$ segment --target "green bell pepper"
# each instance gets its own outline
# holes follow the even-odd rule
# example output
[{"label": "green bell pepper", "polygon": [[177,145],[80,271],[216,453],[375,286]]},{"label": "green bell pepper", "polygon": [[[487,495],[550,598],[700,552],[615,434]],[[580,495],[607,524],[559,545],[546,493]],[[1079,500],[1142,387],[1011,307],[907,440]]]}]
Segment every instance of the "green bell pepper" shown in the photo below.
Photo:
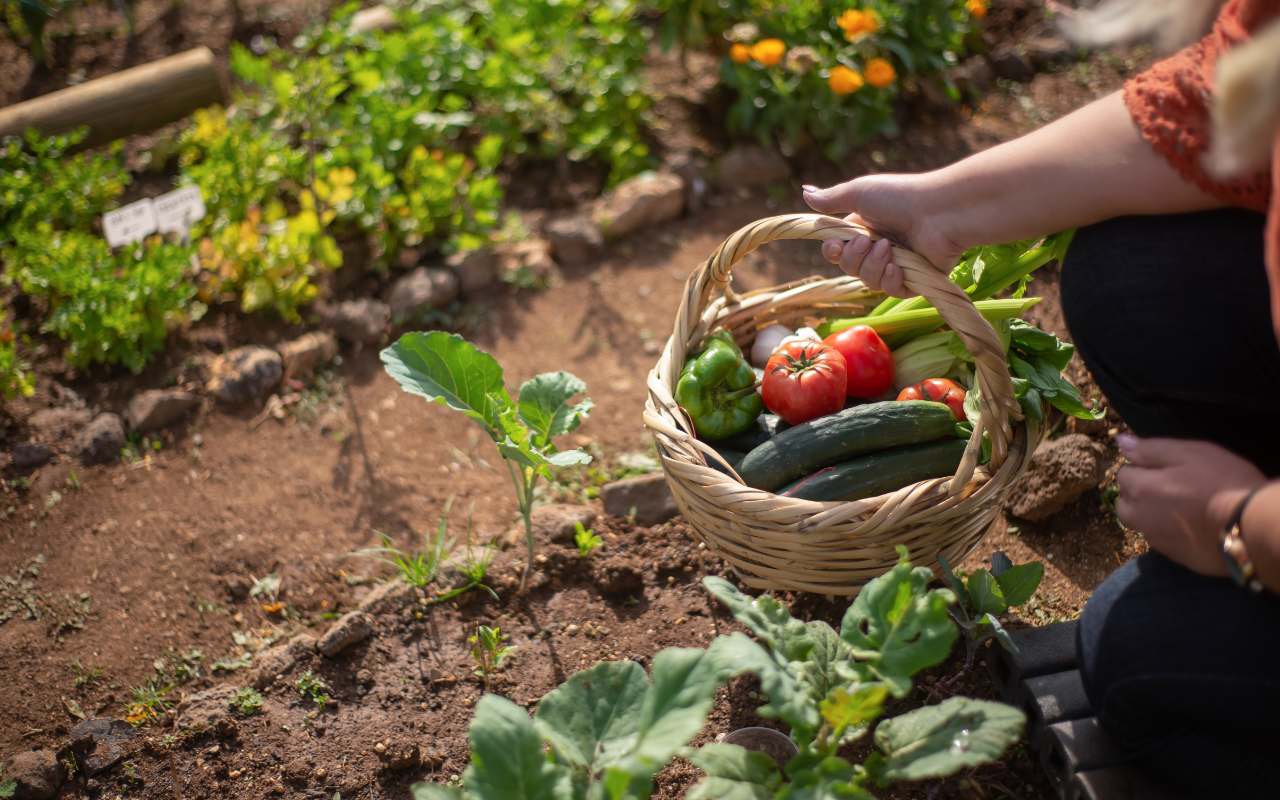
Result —
[{"label": "green bell pepper", "polygon": [[722,439],[743,432],[752,425],[763,410],[763,403],[756,389],[756,375],[730,334],[722,330],[710,335],[701,353],[686,362],[676,387],[675,398],[691,417],[699,437],[708,440]]}]

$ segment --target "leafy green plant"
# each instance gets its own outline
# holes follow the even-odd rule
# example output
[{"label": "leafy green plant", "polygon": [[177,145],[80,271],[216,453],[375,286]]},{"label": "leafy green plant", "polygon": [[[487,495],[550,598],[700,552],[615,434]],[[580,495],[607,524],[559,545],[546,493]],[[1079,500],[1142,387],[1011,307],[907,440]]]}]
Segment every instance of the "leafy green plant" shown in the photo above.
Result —
[{"label": "leafy green plant", "polygon": [[1017,647],[997,618],[1012,608],[1024,605],[1031,599],[1043,578],[1044,568],[1040,561],[1016,565],[1002,552],[995,552],[991,558],[991,570],[980,568],[968,573],[956,573],[941,554],[938,559],[946,582],[959,600],[951,609],[951,614],[966,636],[966,668],[972,664],[979,645],[992,637],[1007,651],[1017,653]]},{"label": "leafy green plant", "polygon": [[603,544],[603,540],[595,533],[593,529],[585,528],[580,521],[576,521],[574,541],[580,557],[585,558],[589,556]]},{"label": "leafy green plant", "polygon": [[581,450],[559,451],[553,440],[576,429],[594,406],[589,398],[571,402],[586,391],[584,382],[567,372],[545,372],[521,384],[517,401],[513,401],[505,388],[503,369],[495,359],[460,336],[439,331],[407,333],[380,354],[386,370],[405,391],[461,412],[485,429],[508,466],[525,531],[528,558],[524,574],[526,579],[534,557],[534,541],[531,517],[539,481],[551,477],[555,469],[589,462],[592,458]]},{"label": "leafy green plant", "polygon": [[448,538],[448,514],[451,502],[446,504],[434,537],[423,535],[423,549],[418,551],[406,551],[396,547],[393,539],[379,531],[382,546],[358,550],[356,555],[372,556],[396,568],[401,578],[411,586],[425,591],[436,579],[441,567],[453,549],[453,541]]},{"label": "leafy green plant", "polygon": [[29,371],[29,366],[18,351],[19,337],[9,325],[5,310],[0,307],[0,399],[8,400],[18,396],[31,396],[34,392],[34,380]]},{"label": "leafy green plant", "polygon": [[311,670],[307,670],[295,681],[295,688],[301,698],[314,704],[318,709],[322,709],[330,702],[332,690],[327,682]]},{"label": "leafy green plant", "polygon": [[163,684],[154,680],[132,690],[131,702],[127,706],[125,712],[125,721],[137,728],[158,719],[174,702],[167,696],[172,689],[172,684]]},{"label": "leafy green plant", "polygon": [[263,696],[252,687],[241,687],[232,697],[228,703],[234,712],[243,717],[254,716],[262,712]]},{"label": "leafy green plant", "polygon": [[481,678],[487,690],[493,676],[517,648],[506,644],[510,638],[496,626],[478,625],[476,632],[467,639],[472,657],[476,664],[475,675]]},{"label": "leafy green plant", "polygon": [[16,780],[12,779],[4,779],[0,781],[0,798],[10,798],[15,797],[17,785]]},{"label": "leafy green plant", "polygon": [[[906,696],[914,674],[947,658],[957,632],[946,610],[955,599],[948,589],[929,589],[930,570],[911,567],[904,555],[895,569],[866,585],[847,612],[839,634],[823,622],[799,622],[773,597],[748,598],[720,578],[707,578],[704,583],[760,641],[739,633],[715,638],[706,649],[670,648],[654,656],[651,681],[635,662],[603,662],[579,673],[541,699],[533,718],[508,700],[488,694],[480,700],[470,731],[473,760],[463,774],[461,787],[418,784],[413,787],[415,800],[523,800],[561,797],[636,800],[651,796],[654,776],[676,755],[687,755],[708,774],[687,794],[690,800],[737,798],[796,800],[803,798],[871,798],[870,789],[894,782],[938,778],[997,759],[1022,733],[1022,712],[1002,704],[957,697],[880,722],[873,734],[875,749],[860,765],[846,760],[844,746],[868,735],[890,698]],[[759,713],[786,723],[800,751],[781,771],[769,757],[729,744],[713,743],[691,752],[685,746],[702,728],[718,687],[743,671],[756,674],[769,700]]]}]

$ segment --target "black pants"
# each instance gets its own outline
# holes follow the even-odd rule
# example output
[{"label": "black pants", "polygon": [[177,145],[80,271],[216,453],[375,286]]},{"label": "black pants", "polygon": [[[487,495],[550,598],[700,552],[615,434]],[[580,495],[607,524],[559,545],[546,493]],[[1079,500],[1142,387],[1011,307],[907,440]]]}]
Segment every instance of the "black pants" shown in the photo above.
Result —
[{"label": "black pants", "polygon": [[[1263,264],[1263,216],[1245,211],[1219,211],[1175,216],[1114,219],[1079,231],[1063,267],[1062,300],[1072,337],[1108,401],[1137,435],[1209,439],[1252,461],[1270,476],[1280,475],[1280,355],[1269,317],[1268,287]],[[1191,797],[1280,798],[1280,596],[1251,596],[1227,580],[1198,575],[1152,552],[1123,566],[1094,592],[1081,620],[1078,647],[1085,687],[1100,721],[1153,776],[1184,789]]]}]

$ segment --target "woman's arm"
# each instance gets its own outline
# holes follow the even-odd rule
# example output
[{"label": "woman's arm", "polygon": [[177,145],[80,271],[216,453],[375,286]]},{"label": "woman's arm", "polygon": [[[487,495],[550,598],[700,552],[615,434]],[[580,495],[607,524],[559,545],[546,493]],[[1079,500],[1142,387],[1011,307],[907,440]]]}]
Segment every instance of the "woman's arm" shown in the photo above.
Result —
[{"label": "woman's arm", "polygon": [[[1122,215],[1188,212],[1222,206],[1222,202],[1179,175],[1140,135],[1118,91],[1025,136],[991,148],[933,172],[918,174],[881,174],[861,177],[826,189],[805,188],[804,199],[815,211],[856,215],[871,228],[916,250],[941,268],[950,268],[963,250],[974,245],[1029,238]],[[900,270],[889,263],[889,248],[860,237],[848,243],[825,242],[823,255],[850,273],[893,294],[904,294]]]}]

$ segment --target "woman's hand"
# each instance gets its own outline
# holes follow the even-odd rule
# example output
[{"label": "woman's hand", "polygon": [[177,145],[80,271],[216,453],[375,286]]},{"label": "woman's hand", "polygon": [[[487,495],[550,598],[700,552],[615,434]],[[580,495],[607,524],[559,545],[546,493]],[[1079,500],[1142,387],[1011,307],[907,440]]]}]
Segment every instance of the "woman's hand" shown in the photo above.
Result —
[{"label": "woman's hand", "polygon": [[1226,575],[1221,553],[1220,535],[1239,503],[1251,489],[1265,482],[1266,478],[1252,463],[1211,442],[1162,438],[1140,439],[1127,433],[1117,437],[1118,446],[1128,462],[1118,474],[1119,497],[1116,506],[1117,515],[1123,524],[1142,533],[1153,549],[1194,571],[1209,575]]},{"label": "woman's hand", "polygon": [[909,297],[901,268],[891,260],[891,240],[914,250],[942,270],[949,270],[957,261],[964,247],[939,225],[940,216],[928,208],[930,175],[879,174],[864,176],[826,189],[804,186],[804,200],[815,211],[836,215],[845,215],[848,220],[863,225],[884,238],[855,237],[847,242],[832,240],[823,242],[822,251],[825,258],[851,276],[858,277],[868,286],[898,297]]}]

